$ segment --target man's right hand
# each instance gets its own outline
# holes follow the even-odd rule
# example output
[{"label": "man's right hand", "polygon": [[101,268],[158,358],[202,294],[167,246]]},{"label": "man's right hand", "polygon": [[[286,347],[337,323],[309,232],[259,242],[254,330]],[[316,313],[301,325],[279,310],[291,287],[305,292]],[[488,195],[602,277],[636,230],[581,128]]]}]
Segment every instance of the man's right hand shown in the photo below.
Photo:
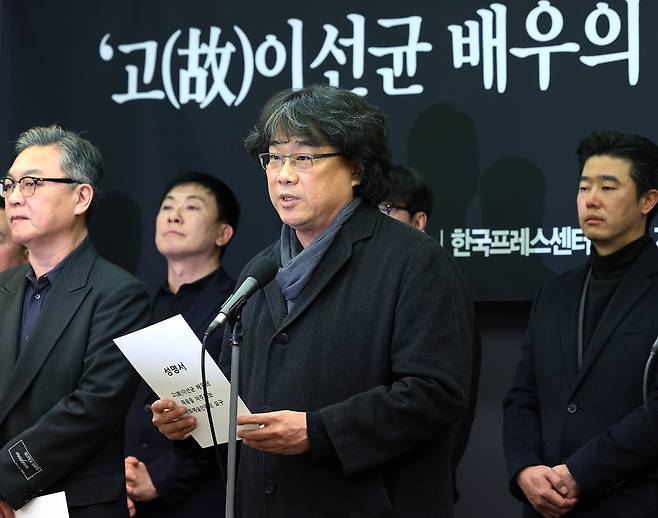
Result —
[{"label": "man's right hand", "polygon": [[546,476],[551,473],[551,467],[541,465],[527,467],[521,470],[516,477],[516,481],[526,497],[536,511],[546,518],[558,518],[571,511],[578,501],[578,498],[567,498],[560,494],[552,485]]},{"label": "man's right hand", "polygon": [[186,415],[187,411],[186,407],[171,400],[157,400],[151,406],[153,414],[152,422],[164,436],[171,440],[180,440],[187,439],[192,431],[196,428],[196,419],[192,416]]}]

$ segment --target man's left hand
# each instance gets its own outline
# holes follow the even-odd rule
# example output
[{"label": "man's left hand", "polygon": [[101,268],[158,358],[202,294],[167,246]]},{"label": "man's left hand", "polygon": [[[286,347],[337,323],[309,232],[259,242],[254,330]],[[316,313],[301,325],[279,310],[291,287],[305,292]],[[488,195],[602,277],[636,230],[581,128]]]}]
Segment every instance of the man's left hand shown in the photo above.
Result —
[{"label": "man's left hand", "polygon": [[133,456],[129,456],[124,459],[125,470],[126,488],[128,496],[135,502],[147,502],[155,499],[159,496],[157,490],[154,486],[146,465]]},{"label": "man's left hand", "polygon": [[239,416],[237,420],[238,425],[256,424],[260,427],[256,429],[244,429],[239,431],[238,435],[246,446],[262,451],[284,455],[295,455],[303,453],[310,449],[308,438],[306,420],[307,413],[285,410],[266,413]]}]

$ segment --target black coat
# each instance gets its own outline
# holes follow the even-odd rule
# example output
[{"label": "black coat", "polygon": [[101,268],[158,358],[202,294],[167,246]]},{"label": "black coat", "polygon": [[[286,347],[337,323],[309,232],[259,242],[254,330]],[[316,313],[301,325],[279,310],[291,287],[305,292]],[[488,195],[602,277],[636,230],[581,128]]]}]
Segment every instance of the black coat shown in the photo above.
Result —
[{"label": "black coat", "polygon": [[[158,397],[142,379],[126,418],[126,455],[133,455],[145,464],[160,497],[150,502],[135,502],[138,517],[181,518],[211,516],[215,518],[223,516],[225,483],[213,457],[201,464],[191,459],[185,459],[175,453],[171,442],[161,435],[151,422],[152,414],[150,406]],[[211,280],[196,297],[193,308],[182,316],[200,339],[210,323],[233,290],[234,282],[221,267]],[[207,341],[207,349],[213,358],[218,358],[223,333],[217,332]]]},{"label": "black coat", "polygon": [[[642,384],[644,367],[652,344],[658,334],[658,251],[655,246],[647,246],[624,277],[608,305],[586,351],[581,369],[577,369],[576,339],[579,301],[588,267],[583,267],[562,276],[543,287],[534,304],[527,336],[512,388],[505,402],[504,441],[511,487],[516,496],[523,497],[514,479],[523,467],[540,464],[552,466],[565,462],[583,491],[583,497],[569,516],[596,517],[658,517],[658,434],[658,386],[653,375],[651,384],[653,427],[642,406]],[[526,516],[536,516],[527,504]]]},{"label": "black coat", "polygon": [[[311,451],[297,456],[268,455],[243,446],[238,473],[238,499],[236,508],[241,518],[374,517],[452,517],[451,434],[456,421],[464,411],[470,375],[470,348],[472,337],[472,304],[456,266],[444,249],[429,237],[378,212],[375,208],[363,205],[343,225],[289,314],[275,280],[249,300],[243,311],[244,342],[241,348],[241,396],[253,412],[288,409],[307,412]],[[280,263],[279,242],[261,253]],[[226,370],[231,351],[225,346],[220,362]]]},{"label": "black coat", "polygon": [[[123,270],[99,257],[88,238],[66,261],[50,289],[34,330],[17,360],[17,344],[22,312],[27,264],[0,274],[0,442],[0,494],[13,508],[19,508],[37,495],[65,490],[69,508],[117,501],[125,508],[125,488],[123,454],[123,420],[136,386],[137,375],[112,340],[146,325],[149,317],[149,301],[145,286]],[[32,460],[21,467],[9,450],[17,452],[16,448],[29,451]]]}]

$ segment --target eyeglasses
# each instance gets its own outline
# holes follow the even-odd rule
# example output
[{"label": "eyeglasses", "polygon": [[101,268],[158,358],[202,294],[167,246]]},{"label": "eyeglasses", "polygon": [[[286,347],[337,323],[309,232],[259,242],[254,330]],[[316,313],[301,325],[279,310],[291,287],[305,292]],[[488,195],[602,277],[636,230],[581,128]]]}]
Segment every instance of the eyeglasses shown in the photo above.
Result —
[{"label": "eyeglasses", "polygon": [[37,185],[42,182],[52,182],[68,184],[79,184],[79,181],[68,178],[48,178],[29,176],[25,176],[17,180],[15,180],[9,177],[4,177],[0,178],[0,196],[3,198],[8,198],[14,190],[17,184],[22,196],[26,198],[32,196],[34,193]]},{"label": "eyeglasses", "polygon": [[397,206],[392,204],[388,202],[383,202],[378,204],[378,207],[379,211],[387,215],[391,215],[390,214],[393,209],[410,211],[407,207],[403,206]]},{"label": "eyeglasses", "polygon": [[296,153],[288,155],[284,155],[275,153],[262,153],[258,155],[262,168],[268,172],[275,172],[281,170],[284,164],[286,159],[290,159],[290,164],[296,171],[306,171],[313,167],[313,161],[318,159],[342,155],[342,152],[334,152],[330,153],[313,154],[305,153]]}]

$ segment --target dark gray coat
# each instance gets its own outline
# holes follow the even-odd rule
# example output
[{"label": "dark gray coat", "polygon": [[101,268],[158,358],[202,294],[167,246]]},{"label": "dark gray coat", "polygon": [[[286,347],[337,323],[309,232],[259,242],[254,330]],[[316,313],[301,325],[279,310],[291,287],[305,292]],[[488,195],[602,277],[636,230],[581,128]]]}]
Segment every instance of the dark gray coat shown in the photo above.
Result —
[{"label": "dark gray coat", "polygon": [[[307,412],[311,452],[295,456],[268,455],[243,446],[239,469],[237,509],[241,518],[374,517],[452,517],[451,429],[464,410],[469,377],[472,330],[472,304],[454,262],[433,239],[378,212],[375,208],[362,205],[342,227],[289,314],[276,280],[255,295],[243,309],[244,343],[241,350],[241,395],[252,412],[287,409]],[[280,263],[279,242],[261,253]],[[221,365],[229,365],[229,348],[224,348]]]},{"label": "dark gray coat", "polygon": [[[34,330],[17,359],[17,349],[27,264],[0,274],[0,494],[15,509],[43,493],[65,491],[69,507],[86,506],[125,499],[123,452],[123,419],[137,383],[136,374],[112,340],[147,324],[149,316],[148,294],[144,285],[126,272],[100,258],[87,238],[65,263],[49,292]],[[18,454],[28,461],[21,465]]]}]

